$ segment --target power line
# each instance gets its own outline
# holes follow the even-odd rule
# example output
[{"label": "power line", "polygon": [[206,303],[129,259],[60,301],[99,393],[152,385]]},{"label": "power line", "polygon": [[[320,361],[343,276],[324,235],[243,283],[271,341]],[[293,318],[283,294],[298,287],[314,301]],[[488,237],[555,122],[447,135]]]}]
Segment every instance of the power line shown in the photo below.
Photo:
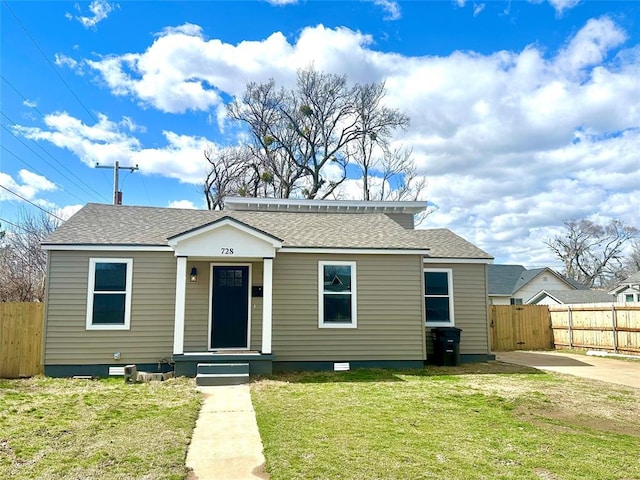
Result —
[{"label": "power line", "polygon": [[[104,200],[108,199],[98,192],[80,178],[73,172],[42,147],[39,143],[33,143],[65,170],[98,196]],[[34,154],[44,161],[53,168],[55,168],[40,155],[37,153],[19,137],[4,125],[2,126],[5,130]],[[91,195],[90,193],[68,177],[59,172],[62,176],[89,195]],[[18,125],[14,121],[3,112],[0,112],[1,115],[14,125]]]},{"label": "power line", "polygon": [[44,209],[38,205],[25,198],[17,193],[2,185],[0,185],[0,189],[1,188],[11,193],[19,198],[23,200],[47,214],[63,222],[64,222],[64,220],[56,215]]},{"label": "power line", "polygon": [[[65,166],[54,157],[40,145],[38,143],[34,142],[41,150],[72,175],[96,194],[103,199],[107,199],[81,179]],[[22,98],[24,102],[29,101],[4,75],[0,74],[0,78],[10,86],[18,96]],[[46,122],[46,116],[35,105],[29,108],[31,108],[37,112]],[[4,113],[4,112],[0,112],[7,120],[15,126],[18,124]],[[8,132],[26,146],[15,134],[4,127]],[[63,175],[63,176],[69,180],[69,178]],[[80,188],[76,183],[75,185]],[[33,150],[29,149],[34,153]]]},{"label": "power line", "polygon": [[95,122],[98,123],[97,118],[93,115],[76,94],[60,74],[56,68],[51,62],[47,56],[40,47],[36,41],[31,35],[27,29],[14,12],[10,7],[7,0],[3,0],[3,2],[16,21],[21,27],[24,31],[27,36],[32,42],[45,60],[53,70],[57,76],[66,87],[72,95],[84,109]]},{"label": "power line", "polygon": [[[0,147],[6,151],[8,153],[13,156],[33,171],[37,173],[46,178],[46,175],[38,170],[34,167],[30,165],[25,161],[13,152],[8,149],[3,145],[0,145]],[[80,201],[83,202],[85,201],[76,195],[70,192],[65,190],[63,186],[59,187],[68,194]]]},{"label": "power line", "polygon": [[11,225],[16,228],[20,229],[28,233],[30,232],[25,228],[19,225],[12,222],[1,217],[0,218],[0,222],[3,222],[7,224]]}]

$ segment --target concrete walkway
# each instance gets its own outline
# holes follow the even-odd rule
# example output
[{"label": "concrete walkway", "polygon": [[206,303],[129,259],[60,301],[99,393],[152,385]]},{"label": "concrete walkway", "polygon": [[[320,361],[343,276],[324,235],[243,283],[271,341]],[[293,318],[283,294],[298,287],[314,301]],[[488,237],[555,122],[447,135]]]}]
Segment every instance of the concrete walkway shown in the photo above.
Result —
[{"label": "concrete walkway", "polygon": [[187,478],[191,480],[237,480],[268,479],[269,475],[265,472],[262,442],[258,430],[254,410],[251,402],[249,385],[235,385],[231,386],[198,387],[204,394],[204,402],[201,409],[187,454],[186,465],[193,470]]},{"label": "concrete walkway", "polygon": [[557,352],[550,352],[517,351],[513,352],[496,352],[496,360],[504,362],[532,367],[544,370],[552,371],[632,387],[640,389],[640,361],[627,361],[618,359]]}]

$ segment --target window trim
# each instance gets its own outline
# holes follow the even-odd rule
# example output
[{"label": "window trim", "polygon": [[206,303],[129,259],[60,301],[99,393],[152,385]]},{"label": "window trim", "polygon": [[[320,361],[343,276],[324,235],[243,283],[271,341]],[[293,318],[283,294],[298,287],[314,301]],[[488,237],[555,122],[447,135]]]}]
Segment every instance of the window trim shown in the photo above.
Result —
[{"label": "window trim", "polygon": [[[89,265],[87,299],[86,326],[86,330],[130,330],[131,303],[132,289],[133,258],[89,258]],[[126,279],[126,283],[124,292],[125,296],[125,301],[124,324],[93,324],[93,313],[94,295],[97,293],[105,294],[106,293],[117,293],[113,292],[95,291],[95,269],[97,263],[123,263],[127,265]]]},{"label": "window trim", "polygon": [[[318,328],[342,329],[349,328],[353,329],[357,327],[357,273],[355,261],[318,261]],[[333,323],[324,321],[324,295],[328,294],[324,290],[324,266],[350,266],[351,270],[351,291],[349,292],[351,296],[351,323]],[[346,292],[340,292],[343,296]]]},{"label": "window trim", "polygon": [[[450,327],[455,326],[454,299],[453,280],[453,268],[423,268],[422,290],[424,302],[424,321],[425,327]],[[426,298],[444,298],[449,297],[449,310],[450,322],[427,322]],[[425,273],[447,273],[448,289],[448,295],[426,295],[426,286],[424,277]]]}]

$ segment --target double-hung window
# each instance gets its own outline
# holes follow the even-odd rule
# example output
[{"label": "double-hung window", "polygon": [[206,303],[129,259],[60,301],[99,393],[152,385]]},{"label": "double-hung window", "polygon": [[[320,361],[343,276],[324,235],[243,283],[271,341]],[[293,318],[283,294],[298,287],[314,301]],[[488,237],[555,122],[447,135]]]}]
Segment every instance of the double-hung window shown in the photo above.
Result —
[{"label": "double-hung window", "polygon": [[437,327],[454,325],[453,294],[453,282],[451,269],[446,269],[434,268],[434,269],[424,269],[424,291],[426,318],[425,321],[427,326]]},{"label": "double-hung window", "polygon": [[356,262],[334,261],[319,261],[319,328],[356,328],[357,324],[356,272]]},{"label": "double-hung window", "polygon": [[105,330],[128,330],[130,326],[131,294],[133,259],[117,258],[91,258],[89,262],[89,274],[87,308],[86,329]]}]

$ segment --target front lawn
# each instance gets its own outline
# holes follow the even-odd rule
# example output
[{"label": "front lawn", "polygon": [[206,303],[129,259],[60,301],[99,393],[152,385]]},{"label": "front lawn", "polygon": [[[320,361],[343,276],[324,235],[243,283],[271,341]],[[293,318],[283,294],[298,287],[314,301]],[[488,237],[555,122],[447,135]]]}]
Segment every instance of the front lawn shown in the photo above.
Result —
[{"label": "front lawn", "polygon": [[252,383],[252,396],[271,480],[354,479],[532,479],[541,480],[598,479],[640,479],[640,394],[639,390],[492,362],[459,367],[434,367],[418,371],[393,371],[369,370],[338,373],[313,373],[282,375]]},{"label": "front lawn", "polygon": [[201,400],[192,379],[173,379],[168,381],[137,384],[124,384],[122,378],[96,381],[37,377],[24,380],[0,380],[0,479],[182,479],[186,476],[185,456]]}]

